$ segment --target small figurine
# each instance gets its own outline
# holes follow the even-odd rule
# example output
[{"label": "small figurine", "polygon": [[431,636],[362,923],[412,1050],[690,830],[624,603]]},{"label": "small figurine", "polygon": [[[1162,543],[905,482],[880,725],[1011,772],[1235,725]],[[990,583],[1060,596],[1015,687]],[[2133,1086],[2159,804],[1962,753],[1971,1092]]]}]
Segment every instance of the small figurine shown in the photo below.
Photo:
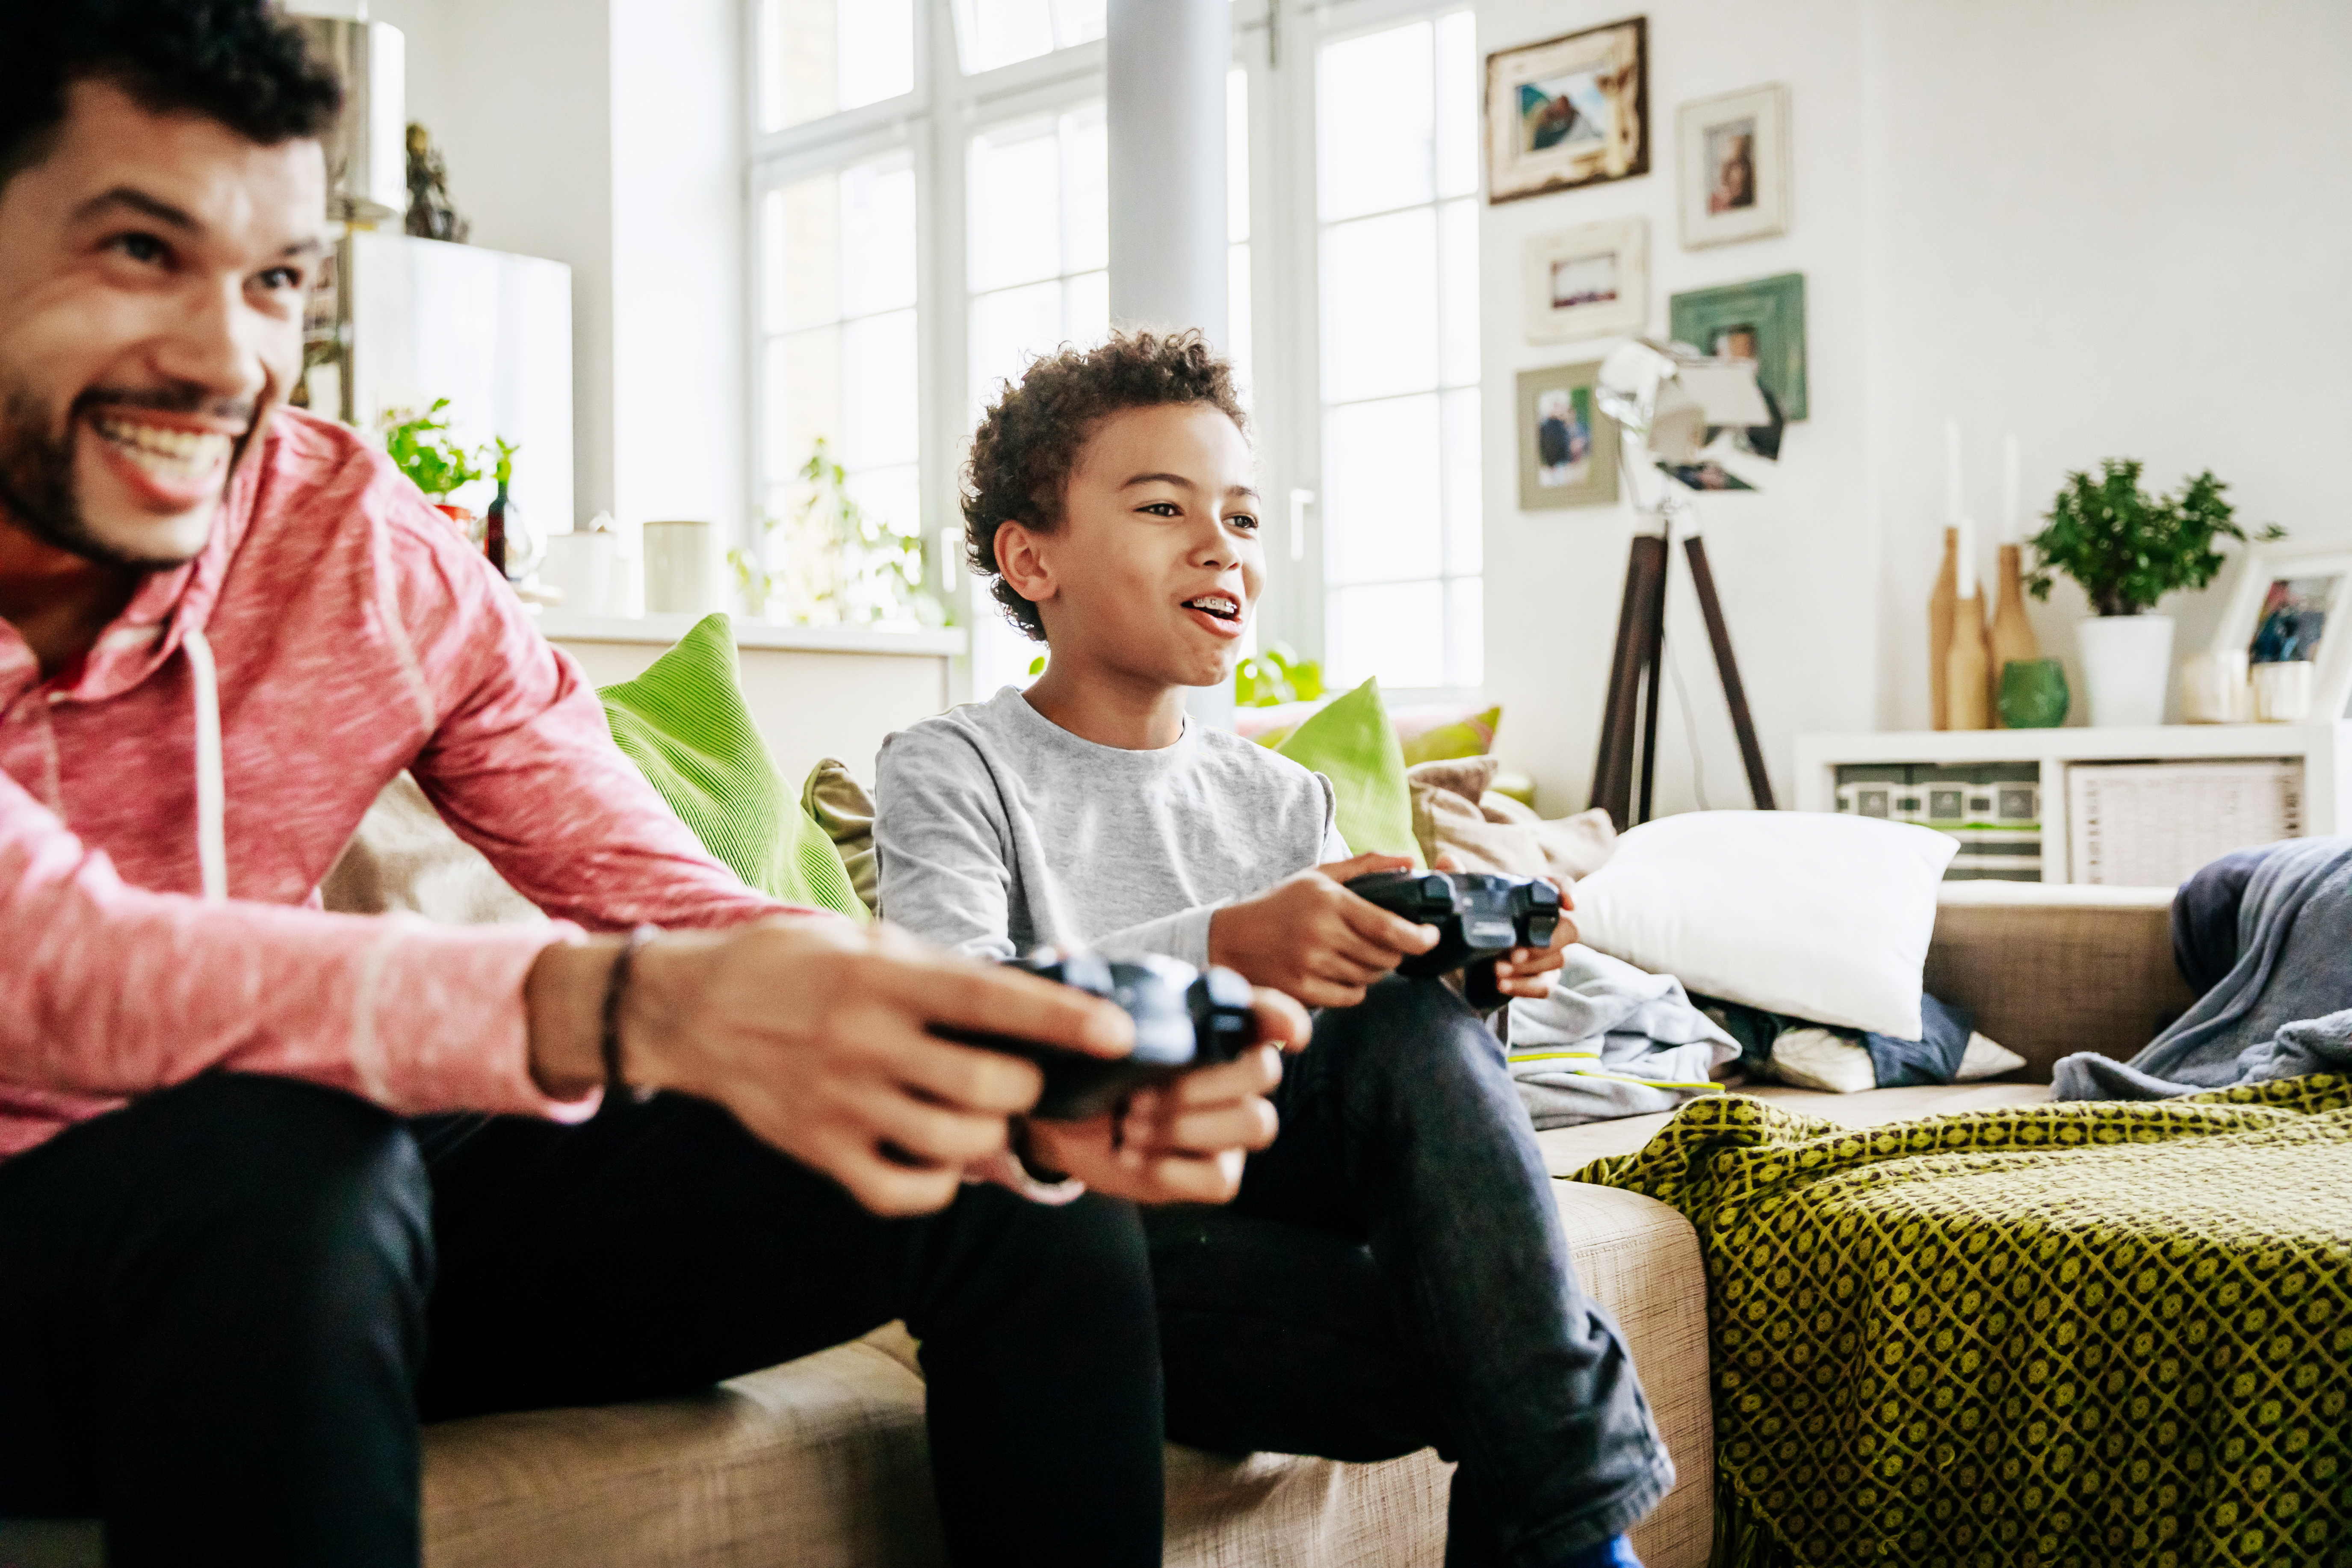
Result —
[{"label": "small figurine", "polygon": [[417,122],[410,122],[406,133],[406,179],[411,200],[405,222],[405,233],[415,237],[465,244],[470,233],[470,222],[458,215],[449,198],[446,163],[441,154],[432,147],[426,128]]}]

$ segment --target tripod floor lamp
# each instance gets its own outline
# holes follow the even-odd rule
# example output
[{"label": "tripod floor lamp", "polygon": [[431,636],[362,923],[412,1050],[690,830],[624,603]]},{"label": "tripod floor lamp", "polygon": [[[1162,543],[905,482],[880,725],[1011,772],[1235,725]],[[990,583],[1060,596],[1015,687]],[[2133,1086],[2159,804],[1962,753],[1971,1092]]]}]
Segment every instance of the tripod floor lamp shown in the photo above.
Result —
[{"label": "tripod floor lamp", "polygon": [[1775,803],[1692,499],[1695,489],[1757,488],[1743,477],[1753,460],[1777,455],[1780,418],[1756,381],[1753,361],[1711,357],[1637,339],[1613,351],[1602,363],[1597,394],[1601,407],[1619,426],[1623,446],[1622,469],[1637,515],[1654,526],[1633,539],[1590,800],[1622,829],[1649,819],[1652,813],[1671,544],[1682,541],[1755,806],[1769,811]]}]

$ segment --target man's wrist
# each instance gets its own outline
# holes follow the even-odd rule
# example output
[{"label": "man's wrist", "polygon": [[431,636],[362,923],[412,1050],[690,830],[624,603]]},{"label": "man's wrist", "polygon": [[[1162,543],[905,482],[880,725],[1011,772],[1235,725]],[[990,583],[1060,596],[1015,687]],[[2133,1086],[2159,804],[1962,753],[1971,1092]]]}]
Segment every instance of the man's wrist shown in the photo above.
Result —
[{"label": "man's wrist", "polygon": [[604,1078],[601,1049],[604,1003],[614,963],[623,944],[620,938],[591,936],[557,942],[541,950],[524,983],[530,1073],[540,1090],[559,1100],[580,1100],[601,1086]]}]

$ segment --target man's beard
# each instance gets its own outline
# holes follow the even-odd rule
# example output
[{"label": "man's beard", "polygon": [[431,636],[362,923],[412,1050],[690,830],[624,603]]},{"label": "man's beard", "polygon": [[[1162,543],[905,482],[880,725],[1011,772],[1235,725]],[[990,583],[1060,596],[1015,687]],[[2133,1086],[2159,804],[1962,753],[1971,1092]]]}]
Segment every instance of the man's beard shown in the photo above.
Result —
[{"label": "man's beard", "polygon": [[77,399],[62,431],[53,437],[47,431],[43,406],[30,392],[17,387],[0,399],[0,510],[44,543],[94,563],[142,571],[183,564],[187,556],[145,554],[100,538],[85,519],[74,489],[75,435],[86,413],[100,407],[136,408],[179,414],[204,412],[247,422],[249,430],[234,447],[227,470],[233,473],[251,437],[255,405],[250,400],[220,400],[198,385],[182,384],[170,387],[135,391],[89,390]]}]

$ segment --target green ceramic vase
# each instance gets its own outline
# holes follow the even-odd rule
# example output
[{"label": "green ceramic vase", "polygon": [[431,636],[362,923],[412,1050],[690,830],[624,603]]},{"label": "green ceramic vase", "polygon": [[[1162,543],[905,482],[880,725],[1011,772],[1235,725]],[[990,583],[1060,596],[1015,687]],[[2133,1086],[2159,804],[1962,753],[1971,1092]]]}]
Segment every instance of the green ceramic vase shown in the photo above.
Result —
[{"label": "green ceramic vase", "polygon": [[2062,726],[2070,708],[2070,692],[2061,660],[2054,658],[2009,661],[2002,668],[1997,708],[2003,722],[2011,729],[2034,729]]}]

